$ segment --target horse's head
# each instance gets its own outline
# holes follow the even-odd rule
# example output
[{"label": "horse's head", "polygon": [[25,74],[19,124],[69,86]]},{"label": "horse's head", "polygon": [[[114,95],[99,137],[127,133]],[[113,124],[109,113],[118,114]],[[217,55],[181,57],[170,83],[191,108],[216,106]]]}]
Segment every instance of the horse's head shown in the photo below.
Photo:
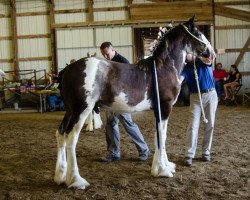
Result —
[{"label": "horse's head", "polygon": [[186,52],[187,50],[187,53],[193,53],[195,57],[196,56],[199,56],[208,62],[212,62],[215,58],[215,52],[209,41],[207,39],[202,32],[199,31],[197,27],[195,27],[194,22],[194,17],[193,17],[183,24],[180,25],[185,31],[188,37]]}]

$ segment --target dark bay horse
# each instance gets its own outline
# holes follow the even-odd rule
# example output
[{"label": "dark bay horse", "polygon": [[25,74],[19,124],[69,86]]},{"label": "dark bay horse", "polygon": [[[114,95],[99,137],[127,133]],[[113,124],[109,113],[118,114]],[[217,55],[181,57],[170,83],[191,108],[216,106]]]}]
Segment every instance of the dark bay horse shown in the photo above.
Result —
[{"label": "dark bay horse", "polygon": [[67,66],[63,77],[62,90],[66,108],[66,112],[59,128],[56,133],[58,149],[57,160],[54,181],[59,184],[65,183],[68,187],[72,187],[80,189],[85,189],[89,184],[85,179],[80,176],[78,168],[75,150],[79,135],[88,115],[96,105],[117,112],[135,112],[153,109],[153,94],[151,64],[155,62],[157,68],[161,114],[162,121],[159,124],[161,128],[160,149],[156,145],[151,173],[154,176],[172,177],[175,170],[175,164],[169,161],[167,155],[165,147],[168,119],[174,103],[176,102],[180,89],[180,84],[179,77],[184,65],[186,54],[191,52],[202,57],[208,57],[215,55],[212,47],[205,37],[194,25],[194,17],[188,21],[173,28],[165,34],[155,49],[151,58],[142,60],[136,64],[130,64],[118,63],[95,57],[83,58]]}]

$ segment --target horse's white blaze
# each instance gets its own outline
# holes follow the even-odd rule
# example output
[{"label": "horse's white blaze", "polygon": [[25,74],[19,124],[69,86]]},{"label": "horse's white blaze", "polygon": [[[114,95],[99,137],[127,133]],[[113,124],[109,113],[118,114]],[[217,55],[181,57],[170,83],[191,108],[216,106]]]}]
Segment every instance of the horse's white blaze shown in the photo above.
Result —
[{"label": "horse's white blaze", "polygon": [[206,45],[206,46],[208,49],[210,53],[210,58],[211,62],[213,62],[216,56],[215,52],[211,44],[207,39],[204,34],[201,34],[201,39]]},{"label": "horse's white blaze", "polygon": [[144,97],[144,99],[136,105],[134,106],[129,106],[128,103],[128,99],[125,93],[123,92],[122,92],[117,96],[115,97],[114,102],[111,107],[111,108],[113,111],[122,112],[139,112],[145,110],[149,110],[151,106],[151,102],[148,98],[147,100],[147,92],[145,92]]}]

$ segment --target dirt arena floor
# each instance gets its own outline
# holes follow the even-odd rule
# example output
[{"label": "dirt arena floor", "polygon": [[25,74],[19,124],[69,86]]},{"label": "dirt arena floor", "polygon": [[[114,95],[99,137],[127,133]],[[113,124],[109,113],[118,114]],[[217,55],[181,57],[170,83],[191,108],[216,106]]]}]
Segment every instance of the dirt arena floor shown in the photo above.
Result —
[{"label": "dirt arena floor", "polygon": [[201,136],[199,140],[196,160],[191,168],[183,166],[183,161],[185,133],[188,122],[188,107],[175,107],[170,118],[167,145],[169,159],[177,164],[176,172],[173,178],[155,178],[150,175],[150,171],[154,150],[154,121],[152,112],[147,112],[133,116],[140,128],[151,150],[151,154],[148,160],[144,162],[137,161],[138,155],[135,147],[121,127],[121,138],[122,159],[118,162],[108,164],[100,162],[100,158],[106,154],[106,146],[104,128],[91,132],[82,131],[77,148],[77,155],[80,174],[92,185],[85,190],[68,189],[65,185],[58,186],[53,181],[57,150],[56,145],[55,132],[63,116],[63,112],[46,113],[0,114],[0,199],[26,199],[30,200],[37,199],[56,199],[60,200],[69,199],[105,199],[110,200],[114,199],[125,200],[160,200],[171,199],[175,200],[188,199],[193,200],[204,199],[230,199],[235,200],[250,199],[249,189],[250,183],[250,107],[242,107],[218,106],[212,153],[212,162],[205,163],[200,160],[201,152]]}]

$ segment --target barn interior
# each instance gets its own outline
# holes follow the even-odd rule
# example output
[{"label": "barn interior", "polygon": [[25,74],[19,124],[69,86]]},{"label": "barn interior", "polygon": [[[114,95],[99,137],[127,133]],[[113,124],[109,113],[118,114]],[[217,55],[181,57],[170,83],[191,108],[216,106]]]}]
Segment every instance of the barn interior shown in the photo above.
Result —
[{"label": "barn interior", "polygon": [[[86,0],[0,0],[0,69],[5,73],[0,76],[0,185],[0,199],[164,199],[249,199],[250,175],[249,171],[250,85],[250,0]],[[212,162],[204,163],[198,158],[195,159],[196,163],[190,168],[183,166],[183,162],[186,130],[190,118],[189,114],[190,96],[187,85],[183,84],[177,103],[174,107],[169,121],[167,146],[170,159],[176,163],[177,169],[173,178],[155,178],[150,175],[150,167],[153,159],[155,126],[153,111],[132,114],[149,146],[151,154],[145,163],[138,161],[136,149],[126,133],[124,128],[120,126],[122,159],[118,162],[106,164],[98,161],[106,152],[105,125],[101,129],[90,131],[83,129],[77,147],[78,166],[81,172],[89,181],[91,186],[83,191],[71,189],[64,185],[57,185],[53,180],[57,147],[55,135],[66,111],[57,105],[55,110],[51,108],[49,96],[59,95],[59,90],[48,88],[49,82],[72,61],[91,56],[103,57],[100,51],[100,45],[106,41],[110,41],[119,53],[133,63],[152,55],[152,45],[158,37],[159,30],[171,24],[175,26],[185,22],[195,15],[195,23],[208,39],[216,52],[213,69],[217,63],[221,63],[223,69],[229,72],[231,65],[236,65],[241,75],[240,83],[234,101],[220,101],[217,109],[213,143]],[[101,110],[101,117],[106,124],[105,110]],[[198,138],[198,149],[202,143],[202,138]],[[204,130],[204,124],[201,124],[200,131]],[[196,154],[201,154],[200,149]]]}]

